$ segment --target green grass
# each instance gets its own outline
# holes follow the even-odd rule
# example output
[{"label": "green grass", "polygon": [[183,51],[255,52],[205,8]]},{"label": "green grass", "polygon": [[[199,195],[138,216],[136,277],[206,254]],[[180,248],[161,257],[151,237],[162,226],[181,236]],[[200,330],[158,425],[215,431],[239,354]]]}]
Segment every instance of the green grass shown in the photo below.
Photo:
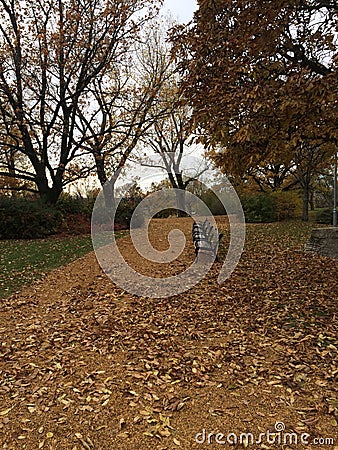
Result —
[{"label": "green grass", "polygon": [[69,263],[88,253],[93,250],[90,236],[74,236],[70,237],[42,239],[36,240],[12,240],[0,241],[0,298],[6,297],[26,285],[39,278],[44,274]]},{"label": "green grass", "polygon": [[257,224],[247,225],[247,239],[249,248],[256,249],[261,246],[268,248],[274,247],[276,251],[288,249],[299,250],[303,249],[311,234],[311,229],[318,226],[309,222],[307,223],[300,221],[293,220],[289,221],[276,222],[268,224]]},{"label": "green grass", "polygon": [[[8,297],[9,295],[54,269],[66,265],[93,250],[90,236],[72,236],[74,237],[55,238],[32,240],[12,240],[0,241],[0,298]],[[300,250],[305,244],[315,224],[298,221],[291,221],[269,224],[248,224],[247,228],[246,251],[256,251],[260,248],[273,248],[277,251],[288,248]],[[226,231],[220,250],[222,255],[229,236]],[[126,232],[119,232],[116,237],[124,236]]]},{"label": "green grass", "polygon": [[[277,253],[289,249],[293,251],[303,251],[306,244],[311,234],[311,229],[323,226],[310,222],[306,223],[299,220],[284,221],[260,224],[246,224],[246,232],[245,251],[258,253],[263,252]],[[219,254],[221,258],[225,257],[228,249],[230,234],[229,230],[222,230],[224,233],[224,237],[221,241],[220,245]]]},{"label": "green grass", "polygon": [[67,264],[92,251],[91,236],[74,236],[72,237],[43,239],[35,240],[12,240],[0,241],[0,248],[1,252],[0,261],[0,297],[6,297],[22,287],[54,269]]},{"label": "green grass", "polygon": [[[0,241],[0,298],[5,298],[17,291],[24,286],[40,278],[45,274],[57,268],[65,265],[85,255],[93,250],[91,236],[82,236],[54,237],[46,239],[26,240],[6,240]],[[126,231],[118,231],[115,236],[117,238],[124,236]]]}]

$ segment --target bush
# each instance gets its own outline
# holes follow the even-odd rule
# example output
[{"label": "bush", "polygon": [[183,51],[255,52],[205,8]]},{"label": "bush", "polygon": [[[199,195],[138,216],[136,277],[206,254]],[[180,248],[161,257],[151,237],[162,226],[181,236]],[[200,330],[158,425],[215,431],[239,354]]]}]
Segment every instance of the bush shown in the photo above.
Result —
[{"label": "bush", "polygon": [[70,194],[62,193],[58,201],[56,206],[58,210],[65,214],[91,214],[94,205],[95,199],[94,197],[90,198],[84,198],[80,196],[71,196]]},{"label": "bush", "polygon": [[[135,209],[142,199],[141,197],[134,197],[132,198],[123,198],[119,204],[116,212],[115,219],[115,223],[121,227],[126,229],[130,227],[130,222]],[[142,226],[143,222],[143,217],[136,217],[136,225]]]},{"label": "bush", "polygon": [[266,194],[261,193],[257,194],[245,194],[241,196],[241,200],[246,220],[246,222],[257,223],[264,223],[273,222],[276,218],[276,203],[274,199],[270,196]]},{"label": "bush", "polygon": [[324,208],[326,209],[322,209],[316,212],[316,223],[323,224],[333,225],[333,212],[331,208]]},{"label": "bush", "polygon": [[214,192],[210,189],[209,188],[206,192],[202,193],[201,198],[202,200],[206,205],[209,209],[213,215],[225,215],[227,214],[223,205],[221,201]]},{"label": "bush", "polygon": [[155,214],[154,218],[165,218],[174,217],[178,216],[181,212],[180,211],[174,208],[169,208],[162,210]]},{"label": "bush", "polygon": [[0,197],[0,239],[32,239],[45,237],[56,233],[61,225],[62,221],[62,214],[57,208],[48,206],[38,200],[32,200],[24,198],[18,198]]},{"label": "bush", "polygon": [[297,217],[297,215],[301,214],[302,203],[301,199],[297,193],[293,191],[282,191],[278,192],[275,192],[270,195],[275,200],[276,214],[276,219],[279,221],[289,219],[293,219]]}]

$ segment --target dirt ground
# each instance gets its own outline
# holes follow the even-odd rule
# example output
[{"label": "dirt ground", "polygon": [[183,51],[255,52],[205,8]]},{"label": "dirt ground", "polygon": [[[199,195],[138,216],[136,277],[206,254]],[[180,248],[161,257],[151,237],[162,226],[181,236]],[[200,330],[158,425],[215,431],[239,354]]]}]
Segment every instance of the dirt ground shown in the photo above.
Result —
[{"label": "dirt ground", "polygon": [[[302,249],[283,243],[277,248],[271,239],[262,237],[260,241],[248,243],[240,263],[230,278],[220,286],[216,281],[222,262],[216,262],[208,276],[188,292],[165,299],[142,298],[129,294],[113,284],[102,271],[92,253],[34,283],[1,303],[0,344],[0,449],[51,449],[142,450],[244,448],[255,449],[338,448],[338,331],[337,321],[338,261],[303,254]],[[194,258],[190,219],[154,220],[153,229],[154,242],[158,249],[167,248],[167,231],[178,226],[186,234],[188,246],[178,261],[155,268],[133,252],[129,236],[118,241],[121,250],[142,272],[158,276],[175,273],[191,264]]]}]

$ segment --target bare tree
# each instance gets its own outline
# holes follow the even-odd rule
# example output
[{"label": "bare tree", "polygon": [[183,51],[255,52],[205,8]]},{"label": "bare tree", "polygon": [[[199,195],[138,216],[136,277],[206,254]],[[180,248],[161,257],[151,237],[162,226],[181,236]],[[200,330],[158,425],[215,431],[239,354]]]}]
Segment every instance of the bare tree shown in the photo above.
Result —
[{"label": "bare tree", "polygon": [[171,56],[159,38],[162,32],[161,23],[153,20],[141,33],[139,42],[135,43],[131,54],[127,54],[122,64],[118,67],[113,67],[106,79],[95,83],[88,93],[88,98],[91,98],[96,106],[90,116],[86,115],[84,107],[80,108],[79,113],[80,120],[78,125],[83,139],[82,147],[86,149],[92,156],[99,181],[104,190],[105,198],[107,207],[114,208],[114,187],[121,170],[125,167],[127,160],[155,119],[155,115],[163,115],[163,111],[154,110],[154,105],[157,101],[159,93],[163,85],[168,80],[171,63]]},{"label": "bare tree", "polygon": [[[15,177],[33,183],[41,197],[50,203],[55,203],[65,185],[85,176],[93,169],[88,164],[88,150],[83,147],[84,137],[78,124],[92,114],[88,99],[88,93],[97,90],[101,82],[118,66],[137,38],[140,29],[156,12],[156,6],[161,0],[126,0],[122,2],[113,2],[106,0],[29,0],[23,2],[16,0],[0,0],[0,98],[0,116],[4,126],[0,135],[0,145],[10,145],[13,150],[25,156],[29,162],[29,168],[15,171]],[[13,173],[2,165],[0,175],[12,178]]]},{"label": "bare tree", "polygon": [[176,193],[177,197],[177,206],[180,211],[185,210],[185,192],[189,184],[197,177],[205,171],[205,168],[194,168],[193,175],[185,173],[183,168],[182,161],[189,152],[188,146],[192,138],[191,108],[185,103],[184,98],[180,95],[179,83],[174,63],[172,61],[169,80],[162,87],[159,92],[157,100],[153,108],[153,122],[142,138],[142,144],[144,148],[152,150],[155,154],[159,156],[159,160],[157,164],[144,162],[143,164],[159,168],[166,173],[170,182],[172,188],[177,189]]},{"label": "bare tree", "polygon": [[294,176],[302,188],[303,192],[302,221],[309,221],[309,206],[311,198],[311,192],[313,191],[314,183],[319,174],[328,166],[328,164],[331,148],[327,145],[318,146],[310,145],[307,141],[300,144],[295,152],[294,159],[295,169]]}]

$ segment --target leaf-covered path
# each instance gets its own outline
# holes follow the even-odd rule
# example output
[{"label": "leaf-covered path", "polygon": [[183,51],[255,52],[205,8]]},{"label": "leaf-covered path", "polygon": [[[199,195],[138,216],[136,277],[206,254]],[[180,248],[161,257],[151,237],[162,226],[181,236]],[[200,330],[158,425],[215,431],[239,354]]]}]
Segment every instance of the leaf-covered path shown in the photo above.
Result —
[{"label": "leaf-covered path", "polygon": [[[215,443],[215,433],[222,433],[232,441],[238,436],[238,443],[230,448],[301,448],[300,444],[283,445],[266,441],[266,433],[275,431],[275,422],[283,422],[287,430],[280,435],[282,440],[287,432],[310,434],[306,448],[334,448],[338,446],[338,332],[337,317],[338,261],[310,256],[301,250],[306,235],[293,224],[248,225],[248,240],[240,263],[231,277],[221,287],[216,282],[221,263],[216,263],[206,279],[186,293],[166,299],[137,298],[119,289],[103,274],[92,253],[57,271],[2,302],[0,332],[0,442],[3,449],[69,449],[126,450],[220,448],[230,446]],[[134,265],[157,276],[182,270],[193,260],[193,248],[190,239],[190,219],[154,220],[153,235],[158,249],[165,248],[168,230],[178,225],[186,233],[188,245],[179,262],[156,269],[133,255]],[[119,240],[121,251],[132,257],[131,244],[128,237]],[[205,444],[196,442],[196,436],[204,430],[214,433]],[[335,445],[315,445],[314,438],[334,438]],[[239,439],[241,433],[252,433],[256,441],[263,432],[260,443]],[[197,440],[203,442],[203,432]]]}]

